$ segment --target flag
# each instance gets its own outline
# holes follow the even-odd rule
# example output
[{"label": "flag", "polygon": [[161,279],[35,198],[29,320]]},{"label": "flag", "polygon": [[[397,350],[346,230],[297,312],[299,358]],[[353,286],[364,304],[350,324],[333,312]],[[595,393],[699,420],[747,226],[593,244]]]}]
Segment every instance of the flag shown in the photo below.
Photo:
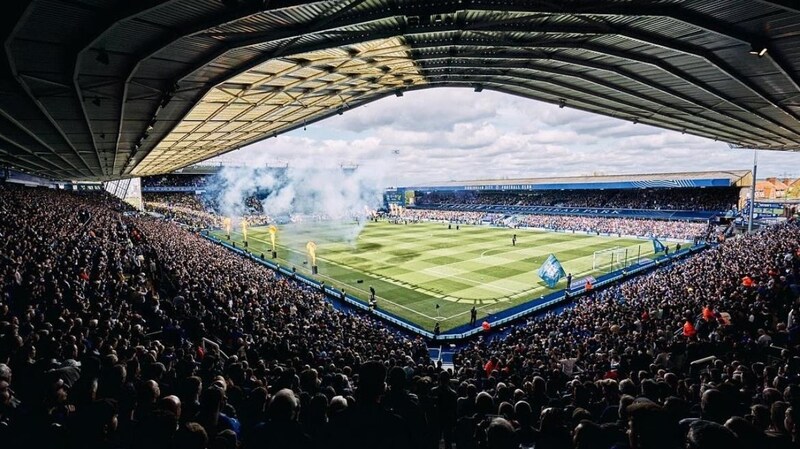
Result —
[{"label": "flag", "polygon": [[664,244],[660,242],[657,238],[653,238],[652,240],[654,251],[655,253],[664,252],[666,248]]},{"label": "flag", "polygon": [[544,281],[549,288],[554,288],[561,277],[564,277],[566,274],[562,266],[556,257],[551,253],[540,268],[538,272],[539,277]]}]

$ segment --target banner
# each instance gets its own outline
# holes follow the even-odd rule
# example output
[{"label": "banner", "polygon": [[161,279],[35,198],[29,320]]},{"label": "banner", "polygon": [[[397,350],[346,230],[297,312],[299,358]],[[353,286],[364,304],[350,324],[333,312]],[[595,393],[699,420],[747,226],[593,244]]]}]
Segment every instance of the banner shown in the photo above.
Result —
[{"label": "banner", "polygon": [[550,254],[538,271],[539,276],[546,284],[551,289],[555,287],[560,278],[565,276],[566,274],[561,264],[553,254]]},{"label": "banner", "polygon": [[577,279],[573,279],[572,283],[569,287],[570,290],[581,288],[585,286],[587,282],[593,284],[596,282],[596,278],[592,276],[588,276],[581,278]]},{"label": "banner", "polygon": [[753,208],[754,206],[754,213],[756,217],[781,217],[785,215],[784,208],[785,210],[785,205],[781,203],[755,202]]},{"label": "banner", "polygon": [[655,253],[664,252],[666,248],[664,244],[660,242],[657,238],[652,238],[653,248]]}]

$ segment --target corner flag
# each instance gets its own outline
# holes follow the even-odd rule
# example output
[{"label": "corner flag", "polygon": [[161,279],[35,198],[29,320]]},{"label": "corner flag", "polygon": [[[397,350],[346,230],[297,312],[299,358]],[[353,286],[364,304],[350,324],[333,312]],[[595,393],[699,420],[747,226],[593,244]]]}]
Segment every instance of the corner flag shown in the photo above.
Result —
[{"label": "corner flag", "polygon": [[539,276],[546,284],[550,288],[554,288],[561,277],[565,276],[566,274],[562,266],[556,257],[552,254],[550,254],[538,271]]},{"label": "corner flag", "polygon": [[666,248],[664,244],[660,242],[655,236],[652,240],[654,251],[655,253],[664,252]]}]

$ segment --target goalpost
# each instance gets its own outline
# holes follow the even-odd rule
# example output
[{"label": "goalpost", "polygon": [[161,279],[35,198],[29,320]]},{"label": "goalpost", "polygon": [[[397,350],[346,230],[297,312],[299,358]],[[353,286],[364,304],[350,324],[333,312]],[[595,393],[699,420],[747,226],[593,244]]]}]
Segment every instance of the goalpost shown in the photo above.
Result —
[{"label": "goalpost", "polygon": [[628,248],[614,247],[593,252],[593,270],[610,272],[623,269],[634,263],[638,256],[636,252],[631,253]]}]

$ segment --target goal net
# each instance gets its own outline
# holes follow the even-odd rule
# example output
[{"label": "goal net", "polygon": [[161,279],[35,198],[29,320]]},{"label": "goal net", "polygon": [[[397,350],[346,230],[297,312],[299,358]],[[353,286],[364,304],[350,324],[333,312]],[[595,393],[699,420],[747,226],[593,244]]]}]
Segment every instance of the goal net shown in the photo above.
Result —
[{"label": "goal net", "polygon": [[598,271],[610,272],[623,269],[630,265],[632,260],[636,258],[635,254],[630,255],[627,248],[614,247],[593,252],[593,270]]}]

